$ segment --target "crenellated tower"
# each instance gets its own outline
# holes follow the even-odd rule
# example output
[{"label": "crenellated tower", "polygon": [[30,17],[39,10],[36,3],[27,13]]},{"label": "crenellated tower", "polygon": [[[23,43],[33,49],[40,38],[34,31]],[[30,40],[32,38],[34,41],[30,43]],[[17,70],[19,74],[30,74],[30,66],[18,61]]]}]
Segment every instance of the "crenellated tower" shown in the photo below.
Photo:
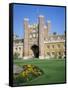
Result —
[{"label": "crenellated tower", "polygon": [[44,48],[44,39],[48,37],[48,33],[50,29],[50,22],[48,21],[46,26],[45,21],[45,20],[44,16],[40,15],[38,18],[38,23],[36,24],[30,25],[29,22],[28,18],[25,18],[24,21],[24,29],[25,33],[24,38],[24,59],[32,58],[33,57],[37,58],[44,59],[45,55]]}]

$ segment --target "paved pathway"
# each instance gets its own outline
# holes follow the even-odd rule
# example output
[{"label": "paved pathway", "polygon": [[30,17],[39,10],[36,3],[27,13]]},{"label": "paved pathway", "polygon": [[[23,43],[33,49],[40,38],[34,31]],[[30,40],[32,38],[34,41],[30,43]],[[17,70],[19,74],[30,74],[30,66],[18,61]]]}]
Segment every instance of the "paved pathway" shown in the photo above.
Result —
[{"label": "paved pathway", "polygon": [[22,70],[23,72],[23,68],[19,67],[18,65],[14,64],[13,67],[13,73],[16,74],[20,73]]}]

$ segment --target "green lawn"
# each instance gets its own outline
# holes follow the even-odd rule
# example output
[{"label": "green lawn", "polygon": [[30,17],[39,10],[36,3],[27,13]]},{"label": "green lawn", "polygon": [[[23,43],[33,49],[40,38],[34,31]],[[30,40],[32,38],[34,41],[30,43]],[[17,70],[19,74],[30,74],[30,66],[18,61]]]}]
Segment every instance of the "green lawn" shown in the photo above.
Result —
[{"label": "green lawn", "polygon": [[29,60],[22,60],[18,59],[20,60],[14,60],[14,63],[20,66],[21,67],[25,64],[32,64],[36,66],[37,66],[44,71],[44,74],[41,76],[40,76],[37,78],[24,84],[25,85],[29,85],[42,84],[49,84],[60,83],[64,83],[65,81],[65,60],[58,59],[57,61],[57,59],[53,60],[41,60],[37,59]]}]

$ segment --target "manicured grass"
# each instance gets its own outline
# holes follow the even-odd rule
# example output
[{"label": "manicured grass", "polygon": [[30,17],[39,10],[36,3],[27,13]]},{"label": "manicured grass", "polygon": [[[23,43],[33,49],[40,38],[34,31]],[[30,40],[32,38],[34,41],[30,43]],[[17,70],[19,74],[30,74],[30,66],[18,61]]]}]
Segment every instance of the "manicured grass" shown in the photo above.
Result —
[{"label": "manicured grass", "polygon": [[41,76],[35,79],[24,84],[25,85],[30,85],[43,84],[49,84],[60,83],[64,83],[65,81],[65,60],[58,59],[57,61],[57,59],[51,60],[41,60],[37,59],[29,60],[22,60],[18,59],[20,60],[14,60],[14,63],[20,66],[21,67],[25,64],[32,64],[36,66],[37,66],[44,71],[44,74]]}]

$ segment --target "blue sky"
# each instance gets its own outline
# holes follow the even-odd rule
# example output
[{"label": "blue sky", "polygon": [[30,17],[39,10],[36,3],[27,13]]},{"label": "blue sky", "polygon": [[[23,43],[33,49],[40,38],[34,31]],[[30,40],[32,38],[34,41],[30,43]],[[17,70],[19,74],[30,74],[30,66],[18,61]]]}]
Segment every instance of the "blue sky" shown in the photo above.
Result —
[{"label": "blue sky", "polygon": [[24,32],[23,21],[25,17],[29,18],[29,22],[30,24],[37,23],[38,23],[38,17],[39,15],[43,15],[45,18],[45,24],[47,21],[48,20],[52,21],[51,22],[51,26],[50,33],[57,32],[57,34],[63,34],[65,30],[65,8],[63,7],[59,7],[45,6],[36,6],[28,5],[18,4],[14,4],[13,7],[13,28],[14,34],[15,32],[17,36],[18,35],[21,39],[24,35]]}]

